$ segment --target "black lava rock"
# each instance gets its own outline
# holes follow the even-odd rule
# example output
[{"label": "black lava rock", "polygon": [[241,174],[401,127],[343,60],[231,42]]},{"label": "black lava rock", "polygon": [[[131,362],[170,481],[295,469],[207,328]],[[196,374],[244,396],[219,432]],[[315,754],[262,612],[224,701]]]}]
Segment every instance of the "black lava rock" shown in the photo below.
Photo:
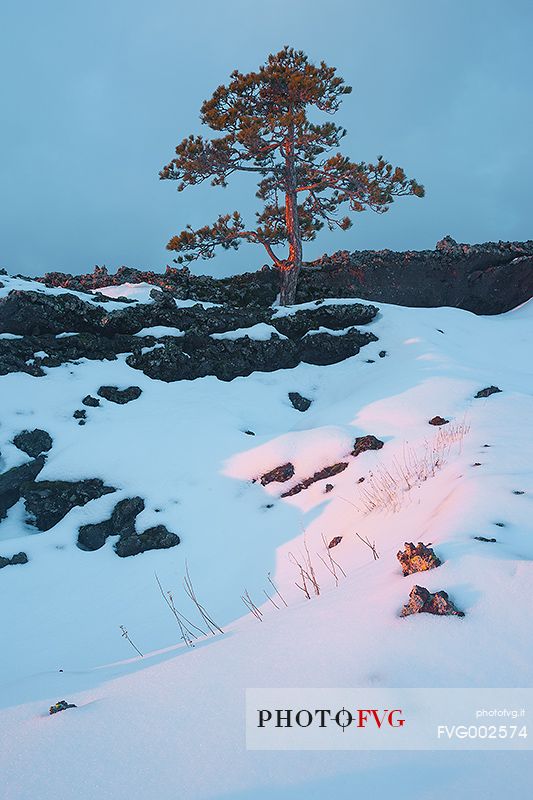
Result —
[{"label": "black lava rock", "polygon": [[311,405],[312,401],[304,397],[298,392],[289,392],[288,395],[290,401],[293,407],[300,412],[304,412],[308,410]]},{"label": "black lava rock", "polygon": [[292,463],[288,462],[275,468],[264,474],[261,478],[261,484],[264,486],[274,482],[285,482],[293,477],[295,471]]},{"label": "black lava rock", "polygon": [[397,557],[401,565],[404,576],[436,568],[442,563],[431,547],[427,546],[420,542],[416,546],[411,542],[405,542],[405,550],[397,552]]},{"label": "black lava rock", "polygon": [[190,333],[179,339],[168,338],[160,341],[164,346],[145,353],[138,352],[127,357],[126,361],[129,366],[142,370],[147,376],[167,382],[192,379],[213,375],[221,380],[230,381],[237,377],[250,375],[254,371],[267,372],[295,367],[300,360],[296,343],[273,336],[269,340],[263,341],[252,340],[246,337],[236,340],[223,339],[218,340],[199,334]]},{"label": "black lava rock", "polygon": [[49,530],[61,520],[73,508],[77,506],[83,506],[92,500],[116,491],[113,487],[105,486],[101,479],[86,479],[77,482],[61,481],[63,480],[30,482],[24,484],[21,489],[21,494],[24,498],[26,510],[28,514],[28,523],[33,525],[42,531]]},{"label": "black lava rock", "polygon": [[358,354],[361,348],[371,342],[377,341],[377,337],[371,332],[362,332],[352,327],[346,334],[337,336],[326,333],[313,334],[305,336],[299,344],[300,358],[302,362],[318,365],[325,365],[337,363]]},{"label": "black lava rock", "polygon": [[99,523],[85,525],[81,526],[78,533],[77,546],[83,550],[94,551],[103,547],[108,536],[118,535],[122,538],[127,538],[136,535],[135,526],[135,519],[145,506],[144,500],[140,497],[133,497],[117,502],[110,518]]},{"label": "black lava rock", "polygon": [[8,509],[12,507],[20,498],[21,494],[21,487],[27,482],[35,479],[44,466],[46,457],[42,455],[37,458],[18,467],[15,467],[0,475],[0,520],[5,518]]},{"label": "black lava rock", "polygon": [[89,394],[84,397],[82,401],[82,404],[89,407],[96,407],[100,406],[100,401],[99,399],[94,397]]},{"label": "black lava rock", "polygon": [[23,552],[19,552],[11,557],[11,558],[0,556],[0,569],[10,565],[17,565],[24,564],[28,563],[28,559],[27,554]]},{"label": "black lava rock", "polygon": [[90,551],[95,551],[103,547],[108,536],[112,533],[110,522],[111,521],[107,520],[99,523],[89,524],[81,526],[78,532],[77,545],[81,550]]},{"label": "black lava rock", "polygon": [[[304,265],[299,277],[296,299],[298,303],[314,301],[318,298],[368,298],[385,302],[418,307],[446,306],[464,308],[478,314],[498,314],[509,310],[530,299],[533,294],[533,241],[473,244],[457,243],[450,237],[444,237],[433,250],[397,252],[385,249],[349,252],[345,250],[324,256],[312,263]],[[245,309],[254,306],[268,313],[279,290],[279,272],[270,268],[222,279],[192,275],[187,268],[168,267],[163,275],[122,266],[115,275],[110,275],[105,268],[97,267],[92,273],[76,276],[50,272],[41,279],[46,285],[73,289],[81,292],[127,282],[134,283],[147,282],[178,298],[211,301]],[[128,310],[142,308],[141,304],[129,305]],[[149,307],[155,310],[159,303],[155,302]],[[163,322],[153,322],[149,324],[174,324]],[[62,330],[77,330],[71,326]]]},{"label": "black lava rock", "polygon": [[74,708],[78,707],[74,704],[68,703],[64,700],[61,700],[56,703],[50,707],[49,712],[50,715],[57,713],[70,708]]},{"label": "black lava rock", "polygon": [[139,386],[131,386],[125,389],[121,390],[114,386],[101,386],[98,390],[97,394],[101,397],[117,404],[126,404],[136,399],[141,395],[142,391]]},{"label": "black lava rock", "polygon": [[131,535],[135,532],[135,519],[145,508],[144,500],[137,495],[136,497],[125,499],[116,504],[110,519],[111,527],[114,535],[118,534],[124,537]]},{"label": "black lava rock", "polygon": [[357,437],[354,442],[354,446],[351,455],[356,457],[363,452],[370,450],[378,450],[383,447],[384,443],[376,437],[372,435],[367,435],[362,437]]},{"label": "black lava rock", "polygon": [[115,544],[115,552],[121,557],[133,556],[154,549],[167,549],[175,546],[180,543],[180,537],[176,534],[169,532],[164,525],[159,525],[148,529],[142,533],[122,538]]},{"label": "black lava rock", "polygon": [[25,430],[16,435],[13,440],[13,444],[22,451],[34,459],[42,453],[47,452],[51,449],[53,442],[52,437],[45,431],[41,429],[35,429],[31,431]]},{"label": "black lava rock", "polygon": [[503,390],[495,386],[490,386],[480,390],[476,393],[475,398],[485,398],[495,393],[499,393]]},{"label": "black lava rock", "polygon": [[429,424],[433,426],[441,426],[449,423],[449,420],[437,415],[438,416],[436,416],[429,420]]},{"label": "black lava rock", "polygon": [[432,593],[424,587],[415,585],[410,592],[409,600],[400,613],[402,617],[418,613],[428,613],[436,615],[453,615],[461,617],[465,616],[464,612],[458,610],[445,591],[440,591]]},{"label": "black lava rock", "polygon": [[313,484],[317,482],[334,476],[345,470],[348,466],[348,462],[341,462],[328,466],[314,473],[313,476],[307,478],[300,482],[290,489],[282,494],[281,497],[283,498],[295,495],[306,489]]},{"label": "black lava rock", "polygon": [[300,339],[311,330],[316,330],[323,327],[333,330],[340,330],[358,325],[363,325],[372,321],[378,312],[378,308],[372,305],[354,304],[344,305],[325,305],[318,308],[298,311],[287,316],[275,317],[271,320],[271,324],[282,334],[293,340]]},{"label": "black lava rock", "polygon": [[52,295],[34,291],[13,290],[5,297],[0,299],[0,316],[3,331],[25,336],[47,334],[56,334],[73,331],[95,331],[101,329],[101,322],[104,312],[99,306],[84,301],[70,293]]}]

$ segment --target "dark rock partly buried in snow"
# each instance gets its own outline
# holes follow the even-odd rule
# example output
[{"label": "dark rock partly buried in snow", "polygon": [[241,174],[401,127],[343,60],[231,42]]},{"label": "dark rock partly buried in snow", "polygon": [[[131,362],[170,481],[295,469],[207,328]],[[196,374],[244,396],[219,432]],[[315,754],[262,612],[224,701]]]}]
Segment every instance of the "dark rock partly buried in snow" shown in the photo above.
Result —
[{"label": "dark rock partly buried in snow", "polygon": [[171,292],[163,289],[154,288],[150,292],[150,296],[153,301],[161,307],[164,307],[172,310],[176,309],[176,304],[174,296]]},{"label": "dark rock partly buried in snow", "polygon": [[44,466],[46,457],[42,455],[37,458],[18,467],[15,467],[0,475],[0,520],[4,519],[8,509],[12,507],[20,498],[21,487],[27,482],[35,479]]},{"label": "dark rock partly buried in snow", "polygon": [[293,477],[295,471],[292,463],[288,462],[275,468],[264,474],[261,478],[261,484],[264,486],[274,482],[285,482]]},{"label": "dark rock partly buried in snow", "polygon": [[97,394],[101,397],[117,404],[126,404],[136,399],[141,395],[142,391],[139,386],[131,386],[122,390],[114,386],[101,386],[98,390]]},{"label": "dark rock partly buried in snow", "polygon": [[411,590],[408,603],[401,609],[400,616],[403,617],[418,613],[428,613],[436,615],[453,615],[461,617],[465,616],[464,612],[458,610],[450,599],[445,591],[440,591],[433,593],[421,586],[415,585]]},{"label": "dark rock partly buried in snow", "polygon": [[11,557],[11,558],[0,556],[0,569],[10,565],[15,565],[24,564],[28,563],[28,559],[27,554],[23,552],[19,552]]},{"label": "dark rock partly buried in snow", "polygon": [[441,426],[449,423],[449,420],[437,415],[438,416],[436,416],[429,420],[429,424],[433,426]]},{"label": "dark rock partly buried in snow", "polygon": [[485,398],[495,393],[499,393],[503,390],[495,386],[490,386],[478,391],[475,396],[475,398]]},{"label": "dark rock partly buried in snow", "polygon": [[145,507],[144,500],[139,496],[118,501],[110,518],[99,523],[91,524],[81,526],[78,533],[77,545],[81,550],[94,551],[100,549],[105,543],[108,536],[118,535],[122,538],[127,538],[136,535],[135,526],[136,517]]},{"label": "dark rock partly buried in snow", "polygon": [[378,450],[383,447],[384,443],[376,437],[372,435],[367,435],[362,437],[357,437],[354,442],[354,446],[351,455],[356,457],[363,452],[370,450]]},{"label": "dark rock partly buried in snow", "polygon": [[494,538],[489,538],[481,536],[474,536],[473,538],[476,540],[487,543],[495,543],[498,541]]},{"label": "dark rock partly buried in snow", "polygon": [[119,539],[115,546],[115,552],[121,557],[133,556],[150,550],[159,549],[167,549],[175,546],[180,543],[180,537],[176,534],[169,532],[164,525],[160,525],[148,529],[142,533]]},{"label": "dark rock partly buried in snow", "polygon": [[[245,308],[224,306],[205,308],[200,305],[179,309],[167,294],[152,304],[136,304],[111,312],[69,294],[53,296],[31,291],[16,291],[0,301],[0,317],[8,332],[22,334],[23,338],[15,340],[0,339],[0,375],[21,371],[36,376],[44,376],[44,367],[53,367],[83,358],[114,361],[119,353],[128,353],[127,363],[152,378],[168,381],[187,380],[213,375],[222,380],[230,380],[259,371],[267,372],[295,367],[302,361],[315,364],[332,364],[357,354],[362,346],[375,339],[374,334],[351,328],[340,336],[327,333],[301,337],[310,330],[325,326],[342,331],[348,324],[368,322],[378,312],[374,306],[361,304],[324,306],[273,319],[273,310],[253,303]],[[259,341],[245,337],[236,340],[211,338],[211,334],[253,326],[260,322],[271,323],[289,332],[288,340],[274,334],[269,340]],[[185,336],[141,337],[132,335],[155,325],[164,325],[185,331]],[[114,402],[125,402],[127,398],[114,392]],[[55,334],[65,332],[77,333],[72,336],[56,338]],[[35,358],[34,353],[44,351],[46,356]],[[209,279],[209,285],[219,285],[214,279]]]},{"label": "dark rock partly buried in snow", "polygon": [[116,504],[111,516],[110,520],[113,536],[118,534],[124,537],[131,535],[135,532],[135,521],[137,516],[144,510],[145,506],[144,500],[137,495],[136,497],[125,499]]},{"label": "dark rock partly buried in snow", "polygon": [[174,301],[170,302],[165,301],[148,304],[142,304],[112,312],[101,320],[107,334],[119,333],[124,334],[138,333],[142,329],[160,325],[205,335],[249,327],[257,322],[269,322],[272,315],[272,309],[261,309],[253,305],[245,309],[225,306],[206,308],[199,304],[184,308],[177,308]]},{"label": "dark rock partly buried in snow", "polygon": [[327,365],[337,363],[358,354],[361,348],[373,341],[377,341],[377,337],[372,332],[362,332],[354,328],[342,335],[334,335],[327,333],[322,333],[307,335],[298,342],[300,360],[306,363],[318,365]]},{"label": "dark rock partly buried in snow", "polygon": [[108,536],[112,534],[110,520],[108,520],[98,523],[87,524],[80,527],[78,532],[77,545],[81,550],[90,551],[95,551],[103,547]]},{"label": "dark rock partly buried in snow", "polygon": [[68,703],[64,700],[61,700],[56,703],[50,707],[49,712],[50,715],[57,713],[70,708],[74,708],[78,707],[74,704]]},{"label": "dark rock partly buried in snow", "polygon": [[74,331],[96,331],[100,329],[104,311],[98,306],[84,301],[70,293],[51,295],[33,291],[12,290],[5,298],[0,299],[0,315],[2,331],[25,336],[30,335],[53,334]]},{"label": "dark rock partly buried in snow", "polygon": [[25,500],[25,505],[28,516],[28,523],[33,525],[42,531],[49,530],[61,520],[72,508],[83,505],[106,494],[116,491],[113,487],[105,486],[101,479],[86,479],[77,482],[61,481],[42,481],[25,483],[21,489],[21,494]]},{"label": "dark rock partly buried in snow", "polygon": [[94,397],[89,394],[84,397],[82,401],[82,404],[88,407],[96,407],[100,406],[100,401],[99,399]]},{"label": "dark rock partly buried in snow", "polygon": [[348,462],[340,462],[333,465],[326,467],[319,471],[315,472],[313,476],[307,478],[300,482],[280,496],[283,498],[293,496],[308,488],[308,487],[317,482],[334,476],[345,470],[348,466]]},{"label": "dark rock partly buried in snow", "polygon": [[420,542],[416,546],[412,543],[406,542],[404,551],[399,550],[397,557],[402,567],[403,575],[406,576],[415,573],[433,569],[441,565],[441,561],[435,554],[433,549]]},{"label": "dark rock partly buried in snow", "polygon": [[45,431],[41,429],[35,429],[31,431],[25,430],[16,435],[13,440],[13,443],[17,448],[33,458],[35,458],[42,453],[47,452],[51,449],[53,442],[52,437]]},{"label": "dark rock partly buried in snow", "polygon": [[288,395],[290,401],[293,407],[300,412],[304,412],[308,410],[312,402],[312,401],[304,397],[298,392],[289,392]]},{"label": "dark rock partly buried in snow", "polygon": [[235,340],[224,339],[217,340],[202,334],[189,333],[179,339],[169,337],[159,341],[164,346],[145,353],[138,352],[127,357],[126,361],[129,366],[141,370],[149,377],[169,382],[181,380],[188,380],[213,375],[221,380],[230,381],[239,376],[247,376],[256,371],[268,372],[296,367],[300,360],[297,344],[289,340],[283,340],[274,336],[264,341],[253,340],[246,337]]},{"label": "dark rock partly buried in snow", "polygon": [[[140,337],[120,334],[104,335],[93,333],[82,333],[73,336],[57,338],[51,334],[26,336],[20,339],[0,339],[0,375],[16,372],[23,372],[38,377],[45,376],[42,367],[56,367],[67,362],[74,362],[82,358],[93,360],[115,360],[118,353],[131,353],[146,347],[155,345],[158,341],[153,337]],[[45,351],[47,356],[35,359],[34,352]]]},{"label": "dark rock partly buried in snow", "polygon": [[363,325],[372,321],[378,312],[378,308],[372,305],[354,304],[344,305],[326,305],[313,309],[301,310],[287,316],[275,317],[271,320],[271,324],[282,334],[291,339],[300,339],[311,330],[316,330],[322,327],[338,331],[358,325]]}]

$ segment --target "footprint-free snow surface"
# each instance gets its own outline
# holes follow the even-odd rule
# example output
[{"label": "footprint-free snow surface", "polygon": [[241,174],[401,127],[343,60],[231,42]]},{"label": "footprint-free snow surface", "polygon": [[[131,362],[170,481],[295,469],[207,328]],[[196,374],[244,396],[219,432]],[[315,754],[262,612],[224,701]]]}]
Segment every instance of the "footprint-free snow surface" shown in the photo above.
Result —
[{"label": "footprint-free snow surface", "polygon": [[[526,797],[533,762],[529,753],[252,752],[245,749],[244,691],[250,687],[518,687],[531,685],[533,654],[530,605],[533,582],[533,383],[531,354],[532,302],[500,316],[482,317],[455,308],[417,309],[385,305],[365,328],[378,337],[354,356],[327,366],[309,364],[222,381],[212,376],[163,383],[126,364],[126,353],[108,361],[82,359],[43,369],[40,377],[16,371],[0,378],[0,474],[31,460],[12,441],[21,430],[45,430],[54,441],[36,481],[97,479],[116,490],[73,508],[48,530],[39,531],[28,517],[22,498],[9,508],[0,526],[0,557],[25,552],[29,562],[0,568],[0,795],[11,800],[59,800],[197,798],[347,798],[368,796],[420,799]],[[116,536],[110,535],[101,548],[90,552],[77,547],[79,527],[108,520],[118,501],[136,496],[145,502],[135,522],[137,533],[161,525],[181,538],[178,545],[122,558],[115,553]],[[465,616],[398,615],[416,582],[431,591],[444,590]],[[193,625],[206,627],[183,587],[187,570],[200,602],[223,633],[201,635],[188,647],[156,581]],[[396,555],[406,542],[431,544],[442,565],[431,571],[404,577]],[[126,387],[139,386],[141,395],[124,404],[97,396],[100,386]],[[307,553],[311,556],[320,595],[309,585],[310,600],[297,585]],[[109,290],[113,308],[119,296],[149,302],[145,285]],[[59,293],[36,284],[3,278],[3,296],[13,288]],[[374,435],[384,446],[353,455],[355,439]],[[263,324],[226,336],[268,338],[272,331]],[[312,403],[303,413],[292,406],[288,393],[297,392]],[[260,481],[270,470],[289,464],[284,481]],[[62,698],[77,706],[49,717],[48,708]],[[245,591],[259,610],[261,621],[242,602]],[[320,477],[296,494],[289,490],[318,473]],[[339,542],[329,550],[337,565],[334,578],[326,547],[336,536]],[[477,392],[493,385],[502,391],[475,398]],[[92,407],[80,403],[88,394],[101,402]],[[428,424],[437,415],[449,422],[440,426]],[[166,329],[152,333],[157,338],[174,334]]]}]

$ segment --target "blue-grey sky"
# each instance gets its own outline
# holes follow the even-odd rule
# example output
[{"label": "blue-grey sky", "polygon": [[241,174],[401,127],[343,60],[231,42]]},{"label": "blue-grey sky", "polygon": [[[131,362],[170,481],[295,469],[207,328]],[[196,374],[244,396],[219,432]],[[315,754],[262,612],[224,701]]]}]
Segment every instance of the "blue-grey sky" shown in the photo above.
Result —
[{"label": "blue-grey sky", "polygon": [[[158,169],[172,158],[175,144],[184,136],[202,131],[198,116],[201,103],[235,69],[252,70],[287,43],[335,66],[353,89],[336,117],[349,131],[342,148],[355,160],[370,160],[381,154],[426,185],[426,199],[400,198],[386,215],[359,214],[349,232],[324,233],[304,251],[308,259],[336,249],[430,248],[446,233],[462,241],[533,239],[533,166],[531,147],[533,141],[532,64],[533,4],[528,0],[273,0],[261,3],[250,0],[104,0],[3,0],[0,18],[0,67],[2,79],[0,114],[0,176],[4,206],[0,218],[0,264],[13,273],[40,274],[51,269],[78,273],[105,263],[111,271],[122,265],[160,270],[173,261],[165,242],[188,223],[198,227],[235,208],[254,216],[254,179],[239,179],[230,188],[192,187],[178,195],[173,182],[158,180]],[[196,262],[193,271],[221,275],[259,267],[268,260],[260,247],[248,245],[237,253],[223,253],[213,260]]]}]

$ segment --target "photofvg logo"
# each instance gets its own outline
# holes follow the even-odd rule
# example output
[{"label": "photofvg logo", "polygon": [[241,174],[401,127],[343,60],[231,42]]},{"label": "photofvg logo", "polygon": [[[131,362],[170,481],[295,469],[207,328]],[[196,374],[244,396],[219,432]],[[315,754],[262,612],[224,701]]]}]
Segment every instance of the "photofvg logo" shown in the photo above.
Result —
[{"label": "photofvg logo", "polygon": [[528,714],[533,712],[533,689],[249,689],[246,693],[246,736],[248,749],[273,750],[368,750],[513,749],[518,750],[533,749],[533,739],[528,736]]},{"label": "photofvg logo", "polygon": [[343,731],[350,726],[354,725],[359,728],[364,728],[369,725],[375,725],[379,729],[387,725],[393,728],[401,727],[406,723],[401,709],[363,709],[351,710],[343,708],[335,712],[330,709],[301,709],[297,710],[289,709],[258,709],[258,727],[262,728],[271,724],[277,728],[298,726],[306,728],[312,725],[317,725],[322,728],[332,725],[336,725]]}]

